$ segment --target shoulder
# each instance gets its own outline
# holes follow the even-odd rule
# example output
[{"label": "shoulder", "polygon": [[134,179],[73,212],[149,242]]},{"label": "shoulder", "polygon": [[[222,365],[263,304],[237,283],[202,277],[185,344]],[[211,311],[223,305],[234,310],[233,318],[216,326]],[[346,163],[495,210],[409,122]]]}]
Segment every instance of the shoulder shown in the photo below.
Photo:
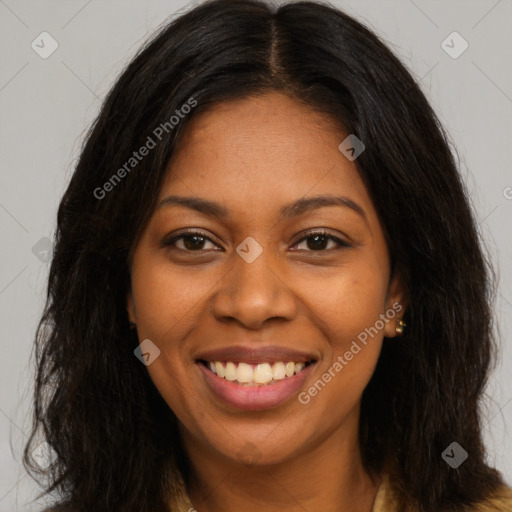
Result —
[{"label": "shoulder", "polygon": [[490,497],[468,509],[468,512],[512,512],[512,489],[503,483]]},{"label": "shoulder", "polygon": [[[403,510],[407,510],[407,512],[417,512],[416,508],[407,503],[404,492],[390,474],[385,473],[378,491],[372,512],[385,512]],[[512,489],[505,484],[503,484],[487,498],[479,503],[463,508],[463,512],[512,512]],[[458,507],[458,511],[462,511]]]}]

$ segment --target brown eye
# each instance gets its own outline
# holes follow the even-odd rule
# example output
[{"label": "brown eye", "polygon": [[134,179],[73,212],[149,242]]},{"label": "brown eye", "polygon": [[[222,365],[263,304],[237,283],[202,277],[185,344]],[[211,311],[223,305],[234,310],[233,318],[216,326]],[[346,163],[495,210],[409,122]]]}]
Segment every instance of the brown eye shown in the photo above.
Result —
[{"label": "brown eye", "polygon": [[312,231],[307,233],[304,237],[295,244],[296,245],[306,241],[307,247],[309,251],[322,252],[326,252],[326,247],[330,241],[334,242],[338,246],[333,248],[335,250],[348,247],[351,247],[351,245],[344,241],[324,231]]},{"label": "brown eye", "polygon": [[[185,232],[168,239],[163,239],[161,246],[166,247],[172,246],[173,247],[180,250],[192,252],[198,252],[209,249],[204,247],[208,242],[215,244],[212,240],[203,233],[191,231],[189,232]],[[177,245],[181,241],[181,247]]]}]

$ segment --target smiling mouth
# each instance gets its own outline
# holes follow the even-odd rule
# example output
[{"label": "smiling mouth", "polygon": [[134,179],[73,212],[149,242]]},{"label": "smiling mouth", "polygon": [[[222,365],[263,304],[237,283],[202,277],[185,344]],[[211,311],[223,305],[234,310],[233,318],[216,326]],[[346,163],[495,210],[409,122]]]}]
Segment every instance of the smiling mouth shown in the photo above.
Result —
[{"label": "smiling mouth", "polygon": [[315,363],[315,360],[297,362],[289,361],[279,361],[255,364],[251,364],[239,361],[207,361],[201,359],[197,361],[204,366],[212,373],[225,380],[241,386],[264,386],[273,385],[299,374],[309,366]]}]

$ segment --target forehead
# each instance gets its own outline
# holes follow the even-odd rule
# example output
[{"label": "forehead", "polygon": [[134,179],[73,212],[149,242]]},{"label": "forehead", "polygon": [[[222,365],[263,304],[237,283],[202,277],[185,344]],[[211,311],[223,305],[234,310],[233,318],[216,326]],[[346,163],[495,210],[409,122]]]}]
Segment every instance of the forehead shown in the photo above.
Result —
[{"label": "forehead", "polygon": [[346,196],[364,205],[367,210],[372,208],[371,202],[354,162],[349,161],[337,148],[347,135],[333,119],[281,93],[273,92],[260,96],[220,103],[195,115],[191,120],[169,164],[169,168],[160,193],[159,201],[169,195],[177,194],[206,197],[224,204],[234,212],[267,210],[280,208],[284,204],[301,197],[326,194],[333,194]]}]

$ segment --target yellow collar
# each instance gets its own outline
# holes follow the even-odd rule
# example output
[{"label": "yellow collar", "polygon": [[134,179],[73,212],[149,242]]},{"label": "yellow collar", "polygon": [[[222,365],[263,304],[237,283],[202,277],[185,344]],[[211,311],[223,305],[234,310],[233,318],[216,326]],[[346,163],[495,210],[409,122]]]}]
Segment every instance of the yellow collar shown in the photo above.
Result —
[{"label": "yellow collar", "polygon": [[[377,492],[372,512],[390,512],[391,508],[396,502],[395,500],[389,484],[389,475],[385,472]],[[177,487],[178,491],[175,496],[172,509],[178,512],[191,512],[196,510],[191,503],[189,498],[185,490],[185,487],[183,482],[180,477],[180,481]]]},{"label": "yellow collar", "polygon": [[[417,512],[416,508],[404,505],[403,500],[398,491],[393,488],[390,474],[385,472],[378,490],[376,496],[372,512]],[[494,495],[468,509],[468,512],[508,512],[512,511],[512,489],[503,484]],[[181,475],[178,475],[178,481],[175,487],[176,492],[171,510],[178,512],[191,512],[196,510],[192,505],[186,491]]]}]

